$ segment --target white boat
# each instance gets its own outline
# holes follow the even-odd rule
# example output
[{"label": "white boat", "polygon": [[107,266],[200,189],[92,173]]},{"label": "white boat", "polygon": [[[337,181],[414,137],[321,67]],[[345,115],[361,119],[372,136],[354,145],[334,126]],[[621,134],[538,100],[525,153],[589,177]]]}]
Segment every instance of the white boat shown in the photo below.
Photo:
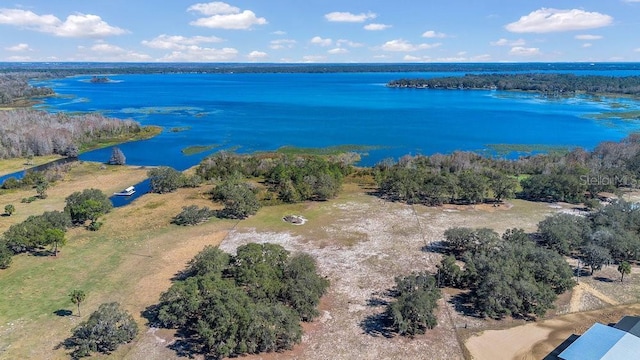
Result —
[{"label": "white boat", "polygon": [[120,196],[130,196],[135,193],[135,189],[134,186],[131,186],[119,192],[114,193],[113,195]]}]

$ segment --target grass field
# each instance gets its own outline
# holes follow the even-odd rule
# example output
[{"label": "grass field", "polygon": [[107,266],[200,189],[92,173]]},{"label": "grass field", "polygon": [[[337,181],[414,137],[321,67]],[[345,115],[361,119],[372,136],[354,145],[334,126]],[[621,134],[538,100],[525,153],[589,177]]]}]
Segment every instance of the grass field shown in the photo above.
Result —
[{"label": "grass field", "polygon": [[62,158],[61,156],[57,155],[51,155],[47,156],[43,156],[35,157],[31,159],[23,158],[19,158],[5,159],[0,161],[0,176],[9,174],[27,169],[36,166],[40,165]]},{"label": "grass field", "polygon": [[[207,245],[220,245],[223,250],[233,252],[238,246],[251,241],[279,243],[292,252],[307,251],[317,259],[320,272],[331,280],[331,286],[321,305],[322,315],[314,324],[305,325],[309,331],[301,344],[289,352],[245,357],[246,360],[269,359],[398,359],[462,359],[470,355],[464,342],[479,334],[493,334],[484,330],[519,329],[523,321],[492,321],[465,316],[455,310],[454,293],[447,292],[439,304],[437,328],[413,339],[384,336],[368,327],[383,307],[371,299],[385,299],[385,291],[392,286],[394,277],[414,271],[434,270],[441,255],[423,250],[424,246],[442,240],[444,230],[453,226],[490,227],[500,232],[516,226],[532,232],[539,220],[556,211],[571,211],[571,205],[539,203],[514,200],[498,207],[492,205],[427,207],[387,202],[369,194],[372,184],[360,179],[345,184],[339,198],[330,201],[274,206],[260,209],[257,215],[241,222],[214,219],[193,228],[170,225],[171,218],[187,205],[216,207],[206,196],[209,186],[160,195],[148,194],[104,216],[104,225],[97,233],[75,228],[67,233],[68,242],[57,257],[21,255],[15,257],[11,267],[0,272],[0,359],[68,359],[64,349],[54,348],[70,334],[71,329],[104,302],[117,301],[133,314],[142,327],[138,339],[107,357],[115,359],[179,359],[178,355],[166,346],[174,340],[172,331],[146,327],[140,313],[148,306],[157,303],[160,294],[170,286],[171,280],[195,254]],[[147,169],[115,166],[103,169],[96,163],[78,163],[64,179],[48,190],[49,198],[28,204],[19,204],[19,199],[35,194],[34,189],[0,193],[0,206],[12,202],[16,207],[15,215],[0,218],[0,232],[30,215],[64,208],[64,198],[74,191],[92,187],[111,193],[144,179]],[[604,318],[615,304],[599,301],[595,294],[604,294],[626,303],[638,302],[640,278],[635,270],[623,284],[589,278],[576,300],[569,293],[559,301],[557,310],[549,316],[559,319],[574,308],[581,312],[596,309],[596,315],[588,315],[583,322]],[[529,335],[532,342],[507,358],[532,358],[558,345],[565,333],[576,326],[546,333],[537,328]],[[83,289],[87,294],[80,318],[67,296],[72,289]],[[309,221],[298,226],[281,221],[285,215],[302,215]],[[601,273],[602,279],[616,277],[610,268]],[[65,310],[74,312],[72,316],[58,316]]]}]

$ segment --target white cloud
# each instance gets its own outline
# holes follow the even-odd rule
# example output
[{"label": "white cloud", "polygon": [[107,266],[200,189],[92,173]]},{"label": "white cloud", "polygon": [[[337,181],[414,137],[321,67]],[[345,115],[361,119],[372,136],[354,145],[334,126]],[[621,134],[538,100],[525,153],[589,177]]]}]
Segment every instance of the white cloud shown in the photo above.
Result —
[{"label": "white cloud", "polygon": [[599,35],[581,34],[583,35],[576,35],[574,39],[591,41],[594,40],[599,40],[603,38],[603,36]]},{"label": "white cloud", "polygon": [[191,46],[206,43],[216,43],[224,41],[224,40],[215,36],[199,36],[187,37],[176,35],[170,35],[162,34],[151,40],[144,40],[140,43],[150,48],[172,50],[183,50]]},{"label": "white cloud", "polygon": [[7,58],[6,57],[6,61],[13,62],[25,62],[32,61],[32,58],[29,56],[25,56],[15,55]]},{"label": "white cloud", "polygon": [[324,15],[325,19],[331,22],[363,22],[367,20],[373,19],[377,17],[377,14],[371,12],[367,13],[354,14],[349,12],[332,12]]},{"label": "white cloud", "polygon": [[19,9],[0,9],[0,24],[12,25],[27,29],[55,35],[61,37],[78,37],[101,38],[109,36],[125,34],[127,31],[121,28],[112,26],[96,15],[79,13],[68,16],[64,22],[52,14],[38,15],[31,11]]},{"label": "white cloud", "polygon": [[403,59],[405,61],[411,61],[418,62],[416,61],[421,61],[424,60],[420,57],[409,55],[405,55]]},{"label": "white cloud", "polygon": [[318,36],[316,36],[311,39],[311,43],[314,44],[321,46],[328,46],[332,45],[333,42],[332,39],[328,38],[322,38]]},{"label": "white cloud", "polygon": [[266,52],[258,51],[253,51],[247,55],[247,58],[252,61],[256,61],[261,60],[268,58],[268,54]]},{"label": "white cloud", "polygon": [[325,60],[326,60],[326,56],[316,55],[306,55],[308,56],[303,56],[303,61],[308,63],[311,62],[321,62]]},{"label": "white cloud", "polygon": [[490,45],[495,46],[522,46],[526,43],[524,39],[510,40],[503,38],[493,42],[490,42]]},{"label": "white cloud", "polygon": [[433,30],[428,30],[430,31],[427,31],[422,34],[422,37],[429,38],[443,38],[447,37],[447,35],[443,33],[437,32]]},{"label": "white cloud", "polygon": [[344,54],[349,53],[349,49],[348,51],[347,49],[338,47],[339,48],[335,48],[328,51],[329,54]]},{"label": "white cloud", "polygon": [[410,52],[424,49],[428,49],[437,47],[441,45],[440,43],[430,44],[421,44],[415,45],[405,40],[401,39],[395,39],[387,42],[381,46],[382,50],[386,51],[403,52]]},{"label": "white cloud", "polygon": [[213,2],[209,3],[201,3],[190,6],[186,11],[193,11],[198,12],[208,17],[200,18],[189,23],[191,25],[211,28],[230,29],[249,29],[254,25],[263,25],[268,23],[266,19],[261,17],[257,17],[253,11],[249,10],[242,11],[238,8],[222,2]]},{"label": "white cloud", "polygon": [[81,46],[78,47],[79,53],[74,60],[109,62],[131,62],[148,61],[152,59],[149,55],[129,50],[124,49],[116,45],[100,42],[88,48]]},{"label": "white cloud", "polygon": [[530,48],[518,46],[514,47],[513,46],[509,52],[510,55],[519,56],[533,56],[541,54],[539,48]]},{"label": "white cloud", "polygon": [[272,32],[272,34],[280,36],[288,34],[287,33],[287,32],[280,30]]},{"label": "white cloud", "polygon": [[5,48],[5,50],[13,52],[19,52],[32,51],[32,50],[28,44],[24,43],[19,43],[19,44]]},{"label": "white cloud", "polygon": [[635,50],[634,48],[634,52],[640,52],[640,48],[636,48]]},{"label": "white cloud", "polygon": [[523,16],[517,21],[504,26],[508,31],[518,33],[544,33],[591,29],[606,26],[611,24],[613,20],[612,16],[595,12],[589,12],[579,9],[563,10],[548,8],[542,8],[527,15]]},{"label": "white cloud", "polygon": [[289,39],[281,39],[277,40],[272,40],[270,43],[270,48],[275,50],[289,48],[293,48],[297,42],[295,40]]},{"label": "white cloud", "polygon": [[374,31],[380,31],[385,30],[392,27],[392,25],[383,24],[375,23],[370,23],[372,24],[368,24],[363,27],[365,30]]},{"label": "white cloud", "polygon": [[184,51],[174,51],[160,59],[160,61],[169,62],[220,62],[235,60],[239,52],[234,48],[224,48],[220,49],[196,47],[195,46]]},{"label": "white cloud", "polygon": [[232,14],[236,14],[240,12],[240,9],[223,2],[212,2],[208,3],[201,3],[195,4],[189,7],[186,11],[196,11],[202,13],[203,15],[207,15]]},{"label": "white cloud", "polygon": [[592,44],[590,43],[585,43],[581,46],[584,48],[587,48],[592,47]]},{"label": "white cloud", "polygon": [[339,46],[357,47],[361,47],[365,45],[361,43],[357,43],[349,40],[344,39],[340,39],[336,41],[336,44]]},{"label": "white cloud", "polygon": [[470,58],[471,61],[476,62],[485,62],[491,60],[491,55],[487,54],[480,54],[482,55],[477,55]]}]

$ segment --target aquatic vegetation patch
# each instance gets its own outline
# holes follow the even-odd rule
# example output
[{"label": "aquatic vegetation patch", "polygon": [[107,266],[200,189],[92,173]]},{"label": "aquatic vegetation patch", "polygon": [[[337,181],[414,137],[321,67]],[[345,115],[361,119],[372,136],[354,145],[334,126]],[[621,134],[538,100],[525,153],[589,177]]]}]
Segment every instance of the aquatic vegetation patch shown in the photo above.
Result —
[{"label": "aquatic vegetation patch", "polygon": [[126,114],[141,114],[145,115],[158,114],[162,115],[173,114],[177,114],[182,113],[190,115],[196,115],[202,112],[203,110],[202,108],[192,107],[173,107],[169,106],[165,107],[161,106],[156,107],[124,108],[120,110],[121,113]]},{"label": "aquatic vegetation patch", "polygon": [[602,113],[585,115],[588,117],[598,120],[618,119],[627,120],[640,120],[640,110],[634,110],[632,111],[624,111],[608,112]]},{"label": "aquatic vegetation patch", "polygon": [[525,154],[538,153],[566,153],[572,150],[575,146],[563,145],[537,144],[510,144],[502,143],[500,144],[487,144],[486,147],[497,155],[508,155],[514,153],[521,153]]},{"label": "aquatic vegetation patch", "polygon": [[215,144],[211,144],[213,145],[196,145],[187,147],[181,150],[182,154],[189,156],[189,155],[193,155],[197,154],[211,150],[220,146],[221,145]]},{"label": "aquatic vegetation patch", "polygon": [[348,144],[342,145],[332,146],[321,148],[310,148],[290,146],[283,146],[276,150],[277,153],[292,155],[335,155],[349,152],[353,152],[364,153],[368,151],[380,149],[385,148],[382,146],[362,145]]}]

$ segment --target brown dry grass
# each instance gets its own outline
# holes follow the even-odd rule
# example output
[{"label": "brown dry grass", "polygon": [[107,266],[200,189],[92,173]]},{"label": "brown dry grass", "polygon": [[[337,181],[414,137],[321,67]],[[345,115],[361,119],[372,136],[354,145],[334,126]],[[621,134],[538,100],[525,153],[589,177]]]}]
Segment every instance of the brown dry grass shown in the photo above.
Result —
[{"label": "brown dry grass", "polygon": [[24,158],[20,158],[4,159],[0,161],[0,176],[2,176],[16,172],[24,170],[29,168],[47,163],[62,158],[58,155],[49,155],[47,156],[41,156],[35,157],[31,159]]},{"label": "brown dry grass", "polygon": [[[157,302],[160,294],[170,286],[171,278],[182,269],[190,259],[207,245],[218,245],[235,222],[213,220],[196,227],[182,227],[169,224],[171,218],[185,205],[214,206],[203,194],[205,187],[197,189],[181,189],[174,193],[162,195],[150,194],[143,196],[124,208],[115,209],[104,217],[105,225],[96,233],[74,228],[67,234],[68,242],[57,258],[49,257],[41,258],[25,255],[17,256],[9,269],[0,272],[0,282],[18,274],[29,273],[29,267],[43,269],[46,274],[28,275],[20,281],[18,290],[0,295],[0,302],[34,303],[29,315],[12,318],[0,313],[0,359],[59,359],[67,358],[63,350],[52,349],[70,334],[70,330],[82,319],[75,316],[60,317],[39,308],[51,308],[47,301],[73,309],[66,296],[72,288],[88,288],[87,301],[82,305],[84,318],[102,302],[118,301],[135,316],[144,332],[145,320],[139,315],[145,308]],[[17,207],[16,215],[3,218],[2,229],[28,216],[47,210],[61,210],[64,206],[64,198],[76,190],[92,187],[111,192],[141,180],[146,176],[146,169],[116,167],[100,170],[98,164],[85,163],[77,166],[64,181],[59,182],[48,191],[49,198]],[[125,358],[128,353],[135,354],[140,347],[136,342],[119,350],[110,357]],[[1,201],[12,201],[25,196],[25,190],[0,195]],[[54,290],[40,285],[47,282],[42,276],[55,277],[62,287]],[[163,350],[167,353],[154,358],[165,358],[176,355],[168,349]],[[47,288],[49,293],[43,293],[39,288]]]}]

